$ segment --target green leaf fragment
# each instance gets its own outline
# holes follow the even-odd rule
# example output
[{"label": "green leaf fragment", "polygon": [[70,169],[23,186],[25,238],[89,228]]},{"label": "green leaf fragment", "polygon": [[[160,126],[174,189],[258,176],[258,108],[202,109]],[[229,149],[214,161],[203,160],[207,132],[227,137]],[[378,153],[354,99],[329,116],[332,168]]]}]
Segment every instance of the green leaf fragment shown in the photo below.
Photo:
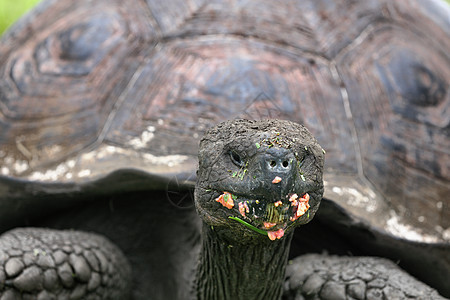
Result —
[{"label": "green leaf fragment", "polygon": [[233,172],[232,176],[233,178],[236,177],[237,173],[237,171],[236,171],[234,172]]},{"label": "green leaf fragment", "polygon": [[247,172],[247,169],[244,169],[243,171],[239,176],[240,179],[243,180],[243,178]]},{"label": "green leaf fragment", "polygon": [[260,144],[259,143],[255,143],[256,148],[259,149],[260,148]]},{"label": "green leaf fragment", "polygon": [[301,174],[301,177],[302,181],[306,181],[306,180],[303,174]]},{"label": "green leaf fragment", "polygon": [[237,217],[236,217],[231,216],[227,217],[238,222],[242,224],[252,230],[263,235],[267,235],[267,232],[263,230],[259,229],[252,225]]}]

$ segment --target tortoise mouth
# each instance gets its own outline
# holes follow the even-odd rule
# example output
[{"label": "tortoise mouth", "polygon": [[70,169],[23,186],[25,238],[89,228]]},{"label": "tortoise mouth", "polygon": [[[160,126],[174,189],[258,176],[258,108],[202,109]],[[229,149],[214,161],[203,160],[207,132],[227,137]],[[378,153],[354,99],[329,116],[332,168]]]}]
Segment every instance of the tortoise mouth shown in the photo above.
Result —
[{"label": "tortoise mouth", "polygon": [[245,196],[233,194],[227,191],[217,192],[218,196],[214,199],[218,204],[228,209],[230,214],[229,218],[235,220],[256,232],[267,235],[272,240],[279,239],[284,236],[285,231],[290,227],[294,225],[299,218],[306,214],[306,217],[309,218],[309,203],[310,195],[306,192],[301,194],[293,193],[288,193],[284,199],[267,200],[251,199]]}]

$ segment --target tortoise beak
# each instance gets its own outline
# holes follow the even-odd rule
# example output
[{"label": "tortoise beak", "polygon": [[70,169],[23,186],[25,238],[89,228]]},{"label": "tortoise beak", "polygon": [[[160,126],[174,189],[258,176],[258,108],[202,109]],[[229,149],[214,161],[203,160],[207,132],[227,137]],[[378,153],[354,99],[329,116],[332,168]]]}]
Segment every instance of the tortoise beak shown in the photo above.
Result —
[{"label": "tortoise beak", "polygon": [[262,172],[260,176],[259,186],[253,190],[256,194],[263,195],[267,204],[283,202],[285,204],[289,204],[288,199],[291,193],[303,194],[307,192],[306,187],[302,185],[302,182],[298,168],[298,161],[294,154],[290,150],[282,148],[272,148],[255,158],[259,164],[259,168]]}]

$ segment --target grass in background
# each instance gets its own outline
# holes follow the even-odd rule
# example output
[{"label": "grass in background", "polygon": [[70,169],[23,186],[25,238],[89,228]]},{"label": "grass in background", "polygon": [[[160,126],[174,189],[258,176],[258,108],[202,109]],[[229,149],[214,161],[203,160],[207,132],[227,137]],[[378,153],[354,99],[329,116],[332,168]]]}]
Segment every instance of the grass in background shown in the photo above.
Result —
[{"label": "grass in background", "polygon": [[21,16],[41,0],[0,0],[0,35],[12,24]]}]

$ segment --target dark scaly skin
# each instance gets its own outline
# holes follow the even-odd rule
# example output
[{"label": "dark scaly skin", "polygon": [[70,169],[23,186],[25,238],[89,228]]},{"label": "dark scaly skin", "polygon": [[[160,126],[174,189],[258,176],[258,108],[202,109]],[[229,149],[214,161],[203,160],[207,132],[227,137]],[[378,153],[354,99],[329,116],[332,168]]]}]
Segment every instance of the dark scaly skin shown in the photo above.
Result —
[{"label": "dark scaly skin", "polygon": [[71,299],[127,299],[129,293],[131,270],[127,261],[119,249],[105,238],[96,234],[74,231],[61,231],[33,228],[19,228],[8,232],[0,236],[0,299],[36,299],[41,300],[66,298]]},{"label": "dark scaly skin", "polygon": [[[283,286],[285,286],[285,299],[379,299],[383,295],[389,299],[400,299],[407,297],[414,299],[443,299],[435,290],[418,281],[387,260],[378,258],[342,258],[317,255],[299,257],[288,266],[288,283],[284,284],[288,250],[294,228],[310,221],[318,207],[322,197],[323,187],[322,183],[323,151],[314,138],[305,128],[294,123],[282,121],[256,121],[236,120],[220,124],[208,132],[200,143],[198,180],[195,193],[197,209],[204,222],[202,235],[203,242],[196,282],[196,294],[198,299],[281,299]],[[237,205],[242,198],[246,200],[261,199],[260,205],[278,201],[271,179],[277,174],[290,184],[281,189],[283,195],[291,191],[291,185],[297,193],[307,192],[311,195],[309,214],[305,214],[289,225],[283,237],[279,240],[271,241],[266,237],[230,220],[229,216],[237,216],[257,227],[265,216],[256,209],[256,214],[247,218],[238,214]],[[260,169],[264,164],[265,154],[287,148],[294,153],[294,161],[303,167],[295,172],[279,173]],[[226,208],[215,200],[223,191],[227,191],[236,196],[233,208]],[[234,165],[232,151],[239,155],[247,172],[243,172],[242,168]],[[294,174],[301,171],[305,180]],[[250,210],[257,205],[251,203]],[[291,157],[289,150],[285,157]],[[233,176],[236,169],[238,174]]]},{"label": "dark scaly skin", "polygon": [[395,264],[387,259],[372,257],[342,257],[312,254],[308,254],[296,258],[290,262],[287,268],[287,283],[285,287],[285,299],[293,300],[308,299],[322,299],[326,300],[339,299],[356,299],[360,300],[369,299],[446,299],[441,296],[433,289],[406,273]]},{"label": "dark scaly skin", "polygon": [[282,240],[271,241],[265,236],[260,235],[251,241],[238,241],[228,239],[219,228],[205,225],[203,231],[203,245],[197,277],[196,296],[198,300],[219,299],[279,299],[282,295],[282,289],[290,245],[292,237],[292,232],[286,234]]},{"label": "dark scaly skin", "polygon": [[[290,245],[294,228],[311,220],[318,208],[323,192],[322,172],[324,157],[323,150],[306,128],[295,123],[277,120],[254,121],[242,120],[234,120],[220,124],[206,133],[200,143],[198,176],[195,194],[196,207],[204,223],[202,235],[203,241],[196,282],[196,294],[198,299],[281,299],[282,289]],[[256,232],[228,217],[237,217],[265,231],[263,222],[276,222],[267,215],[268,207],[280,200],[289,213],[273,228],[286,230],[282,238],[271,241],[268,236]],[[300,196],[307,192],[310,196],[310,209],[307,213],[292,221],[291,204],[288,197],[294,193]],[[215,200],[224,192],[230,192],[233,196],[234,206],[228,209]],[[243,216],[239,210],[239,203],[248,203],[249,211]],[[273,179],[278,176],[282,179],[279,183],[272,183]]]}]

